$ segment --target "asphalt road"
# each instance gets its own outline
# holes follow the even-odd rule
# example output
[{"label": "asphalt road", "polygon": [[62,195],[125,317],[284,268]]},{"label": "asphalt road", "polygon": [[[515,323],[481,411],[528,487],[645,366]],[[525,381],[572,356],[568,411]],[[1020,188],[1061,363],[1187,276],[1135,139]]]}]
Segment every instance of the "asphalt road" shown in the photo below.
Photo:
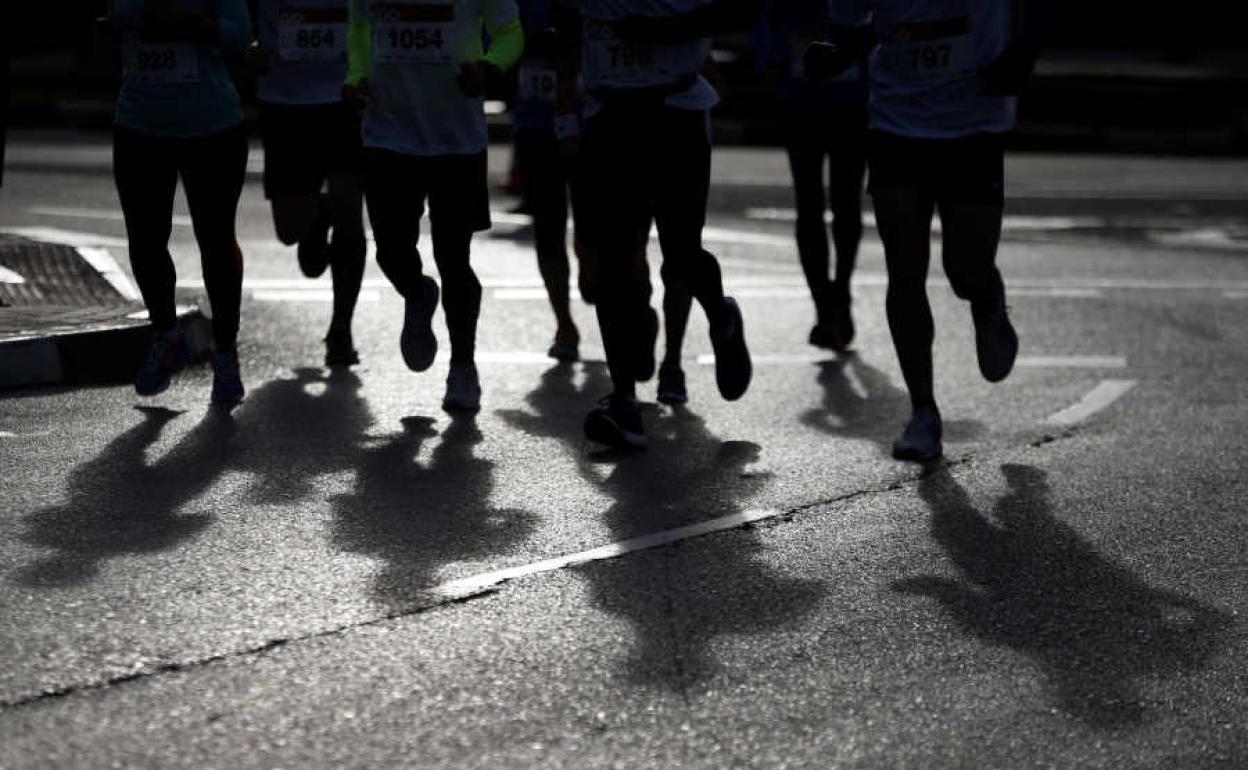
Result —
[{"label": "asphalt road", "polygon": [[[692,400],[686,409],[649,408],[650,451],[626,458],[594,450],[580,435],[581,417],[608,388],[591,308],[576,304],[587,362],[556,367],[542,357],[553,329],[523,222],[499,196],[495,230],[477,237],[474,261],[487,288],[478,342],[485,406],[475,420],[451,420],[439,410],[445,362],[414,376],[397,356],[401,304],[371,263],[355,330],[364,364],[333,377],[319,367],[327,285],[299,279],[293,251],[276,243],[258,183],[247,184],[239,223],[248,276],[241,349],[248,399],[226,420],[207,410],[208,371],[188,370],[164,396],[142,402],[125,386],[0,393],[0,767],[639,767],[1248,767],[1248,519],[1248,341],[1248,163],[1039,156],[1011,158],[1009,218],[1000,257],[1023,346],[1019,369],[1001,386],[978,379],[969,316],[933,268],[938,393],[947,422],[947,464],[926,475],[886,454],[908,411],[884,318],[880,242],[869,229],[856,285],[857,351],[838,360],[804,344],[813,316],[795,260],[783,155],[767,150],[721,150],[707,238],[743,308],[757,372],[749,395],[731,405],[716,396],[705,324],[696,314],[685,346]],[[0,229],[105,246],[125,263],[124,233],[109,175],[107,145],[89,137],[15,136],[0,202]],[[201,294],[191,229],[179,218],[173,245],[184,299]]]}]

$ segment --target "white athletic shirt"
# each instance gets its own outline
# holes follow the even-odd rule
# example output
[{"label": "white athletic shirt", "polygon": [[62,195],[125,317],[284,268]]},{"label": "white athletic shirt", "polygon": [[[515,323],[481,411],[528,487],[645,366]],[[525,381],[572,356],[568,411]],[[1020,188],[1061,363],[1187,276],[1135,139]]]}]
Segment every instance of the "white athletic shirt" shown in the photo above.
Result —
[{"label": "white athletic shirt", "polygon": [[484,51],[483,37],[486,28],[498,29],[518,19],[518,8],[513,0],[349,0],[369,16],[371,31],[371,104],[363,119],[364,145],[419,156],[480,153],[487,148],[487,127],[482,98],[468,98],[457,82],[461,62],[481,59]]},{"label": "white athletic shirt", "polygon": [[339,102],[347,64],[347,0],[260,0],[257,24],[258,40],[261,46],[273,53],[272,69],[257,80],[257,95],[261,101],[280,104],[300,105],[325,104]]},{"label": "white athletic shirt", "polygon": [[666,17],[687,14],[709,4],[712,0],[576,0],[575,4],[583,18],[583,78],[590,95],[586,105],[586,115],[592,115],[599,107],[592,95],[595,90],[659,87],[678,83],[692,75],[696,78],[691,87],[664,100],[666,105],[687,110],[707,110],[719,103],[719,96],[713,87],[698,73],[710,52],[712,42],[707,38],[679,43],[650,44],[626,43],[615,35],[609,23],[630,16]]},{"label": "white athletic shirt", "polygon": [[978,85],[978,71],[998,57],[1010,43],[1012,24],[1009,0],[828,0],[832,20],[850,24],[866,10],[872,10],[879,42],[870,59],[870,127],[903,136],[937,139],[957,138],[983,132],[1001,133],[1014,127],[1016,101],[1014,97],[981,95]]}]

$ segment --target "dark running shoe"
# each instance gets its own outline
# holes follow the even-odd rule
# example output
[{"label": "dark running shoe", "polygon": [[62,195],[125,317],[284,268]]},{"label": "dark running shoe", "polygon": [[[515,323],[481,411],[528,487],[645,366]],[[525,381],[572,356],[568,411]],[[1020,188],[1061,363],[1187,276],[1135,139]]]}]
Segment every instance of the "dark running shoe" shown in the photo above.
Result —
[{"label": "dark running shoe", "polygon": [[657,401],[669,405],[677,405],[686,403],[688,399],[685,374],[681,367],[665,365],[660,367],[658,374]]},{"label": "dark running shoe", "polygon": [[213,352],[211,359],[211,364],[213,371],[213,381],[211,393],[211,400],[215,405],[230,406],[240,403],[246,393],[241,379],[238,356],[235,350]]},{"label": "dark running shoe", "polygon": [[173,375],[189,361],[189,353],[179,330],[156,334],[146,359],[137,374],[134,383],[136,393],[141,396],[154,396],[164,391],[169,387]]},{"label": "dark running shoe", "polygon": [[358,351],[354,348],[352,333],[348,330],[339,331],[332,328],[324,338],[325,350],[324,362],[326,367],[342,367],[351,366],[359,363]]},{"label": "dark running shoe", "polygon": [[1010,321],[1005,303],[1000,301],[989,311],[978,313],[972,312],[976,336],[976,348],[979,367],[984,378],[990,382],[999,382],[1005,379],[1011,371],[1017,356],[1019,345],[1019,340],[1016,332]]},{"label": "dark running shoe", "polygon": [[915,409],[901,436],[894,442],[892,454],[895,459],[922,462],[934,460],[942,455],[942,420],[936,407],[920,407]]},{"label": "dark running shoe", "polygon": [[451,363],[446,382],[446,390],[442,405],[443,410],[450,412],[472,412],[480,409],[481,389],[477,369],[473,363]]},{"label": "dark running shoe", "polygon": [[434,361],[437,351],[437,340],[432,328],[432,318],[437,306],[440,292],[437,282],[431,277],[422,275],[420,297],[415,290],[405,298],[405,312],[403,329],[401,333],[400,346],[402,357],[409,369],[419,372],[428,369]]},{"label": "dark running shoe", "polygon": [[730,401],[740,399],[747,390],[752,378],[752,365],[744,334],[743,319],[736,301],[730,297],[724,297],[726,326],[718,331],[713,329],[711,333],[711,340],[715,356],[715,362],[717,386],[723,398]]},{"label": "dark running shoe", "polygon": [[298,262],[302,273],[309,278],[317,278],[324,274],[329,264],[330,256],[330,248],[328,242],[328,236],[331,225],[331,218],[327,198],[319,196],[314,221],[309,233],[298,242],[296,250]]},{"label": "dark running shoe", "polygon": [[829,298],[820,306],[818,323],[812,328],[808,340],[811,345],[841,353],[847,350],[855,335],[855,330],[849,298]]},{"label": "dark running shoe", "polygon": [[601,400],[601,406],[590,412],[585,419],[584,428],[586,437],[592,441],[619,449],[645,449],[647,445],[641,413],[635,399],[628,397],[619,397],[613,394]]}]

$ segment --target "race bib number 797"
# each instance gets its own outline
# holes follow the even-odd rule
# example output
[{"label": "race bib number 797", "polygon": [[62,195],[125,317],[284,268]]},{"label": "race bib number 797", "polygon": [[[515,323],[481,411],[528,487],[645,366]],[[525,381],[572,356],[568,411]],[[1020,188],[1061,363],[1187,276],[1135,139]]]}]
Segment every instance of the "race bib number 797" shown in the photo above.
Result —
[{"label": "race bib number 797", "polygon": [[899,80],[945,80],[962,74],[975,68],[975,52],[970,17],[963,17],[894,25],[882,39],[880,48],[881,64],[890,75]]}]

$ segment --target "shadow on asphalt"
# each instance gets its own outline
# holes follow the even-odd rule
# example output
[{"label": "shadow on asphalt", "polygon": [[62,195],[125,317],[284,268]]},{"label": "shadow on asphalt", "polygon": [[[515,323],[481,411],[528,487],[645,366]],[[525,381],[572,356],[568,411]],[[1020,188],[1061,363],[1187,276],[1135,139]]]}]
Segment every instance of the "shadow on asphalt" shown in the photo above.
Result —
[{"label": "shadow on asphalt", "polygon": [[961,572],[961,580],[929,575],[894,582],[894,590],[935,598],[947,608],[966,632],[989,644],[1008,647],[1030,656],[1048,678],[1062,709],[1093,726],[1104,729],[1138,726],[1149,718],[1136,680],[1169,676],[1202,666],[1222,644],[1233,620],[1225,613],[1175,593],[1153,588],[1102,555],[1053,513],[1047,473],[1028,465],[1010,464],[1000,466],[1010,490],[997,500],[991,518],[978,511],[946,467],[936,469],[920,481],[919,494],[932,511],[932,534]]},{"label": "shadow on asphalt", "polygon": [[[803,413],[800,419],[802,424],[841,438],[869,440],[877,444],[885,456],[891,458],[892,444],[903,428],[912,411],[908,394],[895,386],[887,375],[851,351],[832,359],[819,362],[816,380],[824,392],[822,404]],[[975,420],[947,420],[942,423],[945,441],[969,441],[984,435],[984,424]]]},{"label": "shadow on asphalt", "polygon": [[179,514],[178,509],[207,489],[225,468],[233,450],[236,425],[228,413],[211,409],[191,432],[159,460],[149,463],[145,456],[166,425],[182,413],[164,408],[139,406],[143,420],[110,442],[98,456],[71,471],[67,484],[69,501],[64,505],[38,510],[28,516],[22,541],[55,552],[15,573],[17,583],[37,587],[66,587],[84,583],[96,577],[105,561],[122,556],[168,550],[205,529],[213,518],[210,513]]},{"label": "shadow on asphalt", "polygon": [[[709,537],[660,549],[641,556],[585,566],[578,571],[590,584],[598,608],[626,619],[636,632],[636,643],[625,673],[635,682],[682,690],[712,674],[717,668],[711,651],[717,638],[743,634],[766,633],[801,621],[825,592],[820,583],[783,576],[764,561],[762,544],[755,533],[744,529],[728,537]],[[577,387],[574,366],[555,366],[543,375],[540,386],[526,397],[533,412],[499,412],[507,421],[529,433],[564,440],[584,479],[614,500],[603,517],[616,541],[741,512],[768,481],[770,474],[750,471],[761,451],[757,443],[720,440],[708,431],[702,418],[684,408],[647,414],[648,452],[587,454],[581,424],[595,397],[611,389],[604,365],[584,366],[584,381]]]}]

